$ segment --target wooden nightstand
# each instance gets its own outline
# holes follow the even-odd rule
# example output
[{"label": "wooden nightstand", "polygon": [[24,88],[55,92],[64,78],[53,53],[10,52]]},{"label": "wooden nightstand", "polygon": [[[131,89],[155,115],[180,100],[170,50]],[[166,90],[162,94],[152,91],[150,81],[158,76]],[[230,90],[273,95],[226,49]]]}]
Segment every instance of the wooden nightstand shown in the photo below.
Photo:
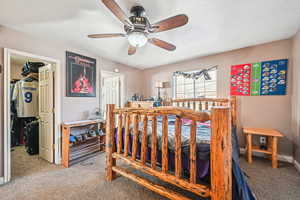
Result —
[{"label": "wooden nightstand", "polygon": [[[252,162],[252,152],[257,152],[264,153],[270,155],[271,155],[272,161],[272,168],[277,168],[278,166],[277,155],[278,137],[283,137],[283,136],[279,131],[272,129],[252,128],[244,128],[243,130],[246,135],[246,156],[249,164],[253,163]],[[267,150],[263,150],[256,146],[252,146],[252,135],[256,135],[268,137],[268,148]]]}]

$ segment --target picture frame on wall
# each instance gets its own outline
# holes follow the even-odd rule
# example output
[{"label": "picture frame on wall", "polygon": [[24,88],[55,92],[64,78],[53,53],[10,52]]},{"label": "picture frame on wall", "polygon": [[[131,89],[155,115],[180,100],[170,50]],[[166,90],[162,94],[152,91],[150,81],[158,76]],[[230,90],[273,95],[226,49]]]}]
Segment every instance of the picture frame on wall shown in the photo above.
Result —
[{"label": "picture frame on wall", "polygon": [[288,62],[289,63],[288,59],[280,59],[278,60],[274,60],[251,63],[239,65],[235,65],[231,66],[230,83],[230,92],[231,96],[267,96],[286,95],[287,93]]},{"label": "picture frame on wall", "polygon": [[72,52],[66,51],[66,87],[67,85],[66,92],[66,96],[69,97],[96,97],[96,59],[81,55]]}]

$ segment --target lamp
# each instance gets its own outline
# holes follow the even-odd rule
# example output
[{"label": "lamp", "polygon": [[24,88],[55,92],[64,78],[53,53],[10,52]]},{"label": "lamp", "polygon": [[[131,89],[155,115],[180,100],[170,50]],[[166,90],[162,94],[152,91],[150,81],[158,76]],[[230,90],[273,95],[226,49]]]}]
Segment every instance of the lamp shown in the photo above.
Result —
[{"label": "lamp", "polygon": [[155,84],[155,88],[159,89],[158,90],[158,100],[160,100],[161,99],[160,94],[160,89],[163,88],[164,88],[164,83],[160,81],[156,81]]},{"label": "lamp", "polygon": [[155,83],[155,87],[158,88],[163,88],[164,84],[162,83],[164,82],[158,81]]},{"label": "lamp", "polygon": [[132,31],[134,32],[129,33],[127,38],[130,45],[134,47],[141,47],[145,45],[147,43],[148,39],[146,33],[137,31]]}]

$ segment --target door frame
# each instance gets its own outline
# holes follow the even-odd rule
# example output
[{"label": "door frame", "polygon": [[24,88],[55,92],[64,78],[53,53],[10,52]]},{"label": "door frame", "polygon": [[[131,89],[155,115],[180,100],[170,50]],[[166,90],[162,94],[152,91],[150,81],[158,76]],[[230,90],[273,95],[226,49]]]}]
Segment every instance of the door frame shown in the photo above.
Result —
[{"label": "door frame", "polygon": [[102,90],[103,78],[106,78],[102,75],[105,74],[109,76],[118,76],[120,79],[120,95],[119,93],[120,97],[119,96],[120,100],[120,105],[121,107],[124,106],[125,100],[125,75],[121,73],[111,72],[112,71],[101,70],[100,81],[101,86],[100,89],[101,87],[100,96],[100,110],[103,106],[102,95]]},{"label": "door frame", "polygon": [[60,74],[61,64],[59,60],[47,57],[37,55],[29,53],[8,48],[4,48],[4,108],[4,183],[10,182],[11,176],[11,150],[10,143],[11,145],[10,132],[11,131],[10,124],[10,77],[11,63],[10,63],[12,55],[18,55],[32,58],[46,61],[54,64],[53,68],[54,72],[54,149],[54,164],[61,164],[61,131],[60,127],[61,123],[61,93],[62,95],[61,88],[61,78]]}]

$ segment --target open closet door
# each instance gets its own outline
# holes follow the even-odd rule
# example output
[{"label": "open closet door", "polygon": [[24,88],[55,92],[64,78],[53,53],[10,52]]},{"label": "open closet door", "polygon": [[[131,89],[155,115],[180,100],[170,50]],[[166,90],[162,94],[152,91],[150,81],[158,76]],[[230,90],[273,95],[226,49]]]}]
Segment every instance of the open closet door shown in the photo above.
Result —
[{"label": "open closet door", "polygon": [[53,98],[54,100],[53,81],[53,71],[51,65],[49,65],[39,68],[39,115],[40,119],[39,126],[39,156],[44,159],[52,163],[54,159],[54,129],[53,125],[54,117],[54,105]]}]

